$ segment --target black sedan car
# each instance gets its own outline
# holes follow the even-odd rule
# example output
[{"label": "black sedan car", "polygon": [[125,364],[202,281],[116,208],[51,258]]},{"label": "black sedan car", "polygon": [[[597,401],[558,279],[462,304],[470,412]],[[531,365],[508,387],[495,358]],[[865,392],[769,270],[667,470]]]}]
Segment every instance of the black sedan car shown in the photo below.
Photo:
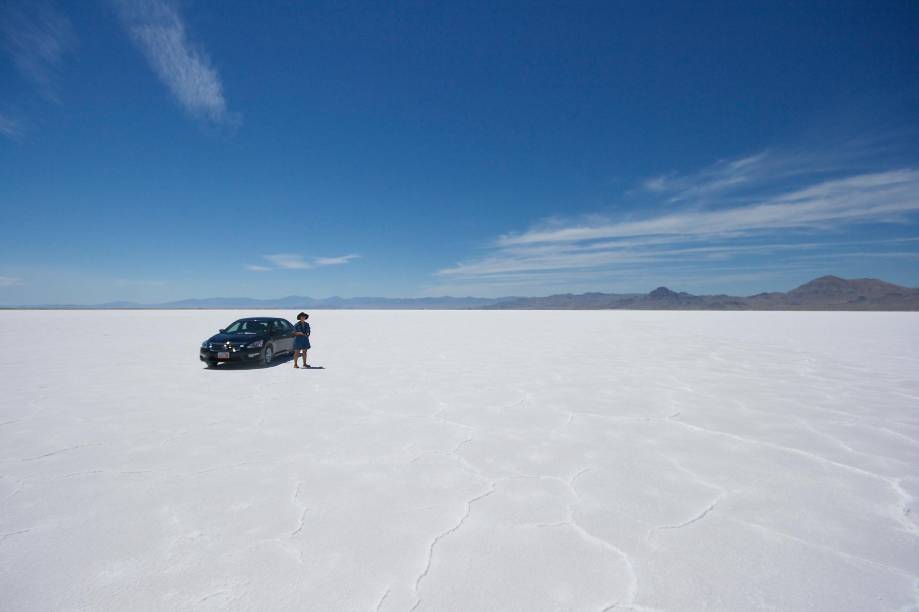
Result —
[{"label": "black sedan car", "polygon": [[208,367],[216,367],[219,363],[236,362],[257,362],[267,366],[280,353],[292,353],[294,341],[294,329],[292,324],[285,319],[264,317],[251,317],[237,320],[202,343],[200,350],[200,360],[206,363]]}]

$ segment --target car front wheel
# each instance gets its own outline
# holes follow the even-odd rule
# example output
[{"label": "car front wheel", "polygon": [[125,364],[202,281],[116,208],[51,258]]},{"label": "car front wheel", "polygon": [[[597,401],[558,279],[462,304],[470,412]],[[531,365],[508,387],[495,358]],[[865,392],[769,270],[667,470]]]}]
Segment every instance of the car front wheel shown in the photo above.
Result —
[{"label": "car front wheel", "polygon": [[262,361],[263,365],[268,366],[274,358],[273,348],[271,345],[267,345],[264,350],[262,356]]}]

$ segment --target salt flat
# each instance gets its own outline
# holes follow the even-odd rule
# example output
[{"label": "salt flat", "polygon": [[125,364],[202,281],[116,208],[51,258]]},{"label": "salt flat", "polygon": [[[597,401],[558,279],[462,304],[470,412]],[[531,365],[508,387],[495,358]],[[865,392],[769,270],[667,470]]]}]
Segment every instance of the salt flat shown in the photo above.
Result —
[{"label": "salt flat", "polygon": [[265,369],[206,369],[196,360],[199,342],[243,313],[210,311],[0,311],[0,609],[19,610],[726,610],[919,610],[919,315],[912,313],[538,312],[314,312],[312,362],[325,370],[295,370],[287,363]]}]

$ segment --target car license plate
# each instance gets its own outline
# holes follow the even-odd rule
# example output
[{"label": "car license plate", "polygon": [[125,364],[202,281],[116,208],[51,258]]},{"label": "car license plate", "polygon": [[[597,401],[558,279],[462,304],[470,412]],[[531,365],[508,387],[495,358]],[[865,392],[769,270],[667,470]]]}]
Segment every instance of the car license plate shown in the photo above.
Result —
[{"label": "car license plate", "polygon": [[217,357],[217,359],[229,360],[230,358],[230,353],[228,352],[218,352]]}]

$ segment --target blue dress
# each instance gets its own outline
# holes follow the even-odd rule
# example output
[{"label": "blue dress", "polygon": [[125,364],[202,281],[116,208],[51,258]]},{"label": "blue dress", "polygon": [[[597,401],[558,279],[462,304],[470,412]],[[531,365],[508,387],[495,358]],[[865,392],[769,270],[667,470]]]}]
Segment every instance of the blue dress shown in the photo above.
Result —
[{"label": "blue dress", "polygon": [[311,347],[309,339],[310,329],[310,325],[306,322],[299,322],[294,325],[294,331],[306,334],[302,336],[295,336],[294,345],[294,350],[303,350],[310,349]]}]

